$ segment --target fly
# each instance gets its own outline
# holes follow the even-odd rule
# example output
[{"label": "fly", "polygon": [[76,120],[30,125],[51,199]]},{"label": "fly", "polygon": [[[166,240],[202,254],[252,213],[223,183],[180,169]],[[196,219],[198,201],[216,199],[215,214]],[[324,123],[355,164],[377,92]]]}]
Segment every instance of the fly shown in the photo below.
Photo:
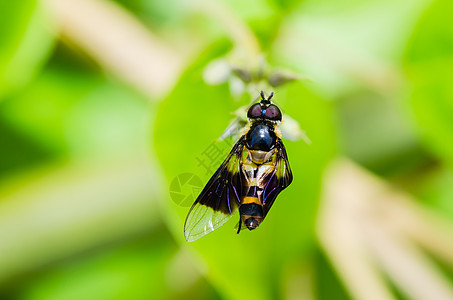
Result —
[{"label": "fly", "polygon": [[282,119],[281,111],[276,105],[271,103],[272,93],[266,98],[263,91],[260,92],[261,101],[252,105],[247,112],[248,123],[245,132],[239,139],[227,157],[208,182],[192,206],[186,218],[184,230],[186,240],[190,242],[198,239],[220,227],[225,223],[239,210],[240,218],[237,233],[241,231],[242,227],[252,230],[256,229],[262,222],[268,213],[278,194],[292,182],[292,174],[288,160],[286,150],[283,144],[279,127]]}]

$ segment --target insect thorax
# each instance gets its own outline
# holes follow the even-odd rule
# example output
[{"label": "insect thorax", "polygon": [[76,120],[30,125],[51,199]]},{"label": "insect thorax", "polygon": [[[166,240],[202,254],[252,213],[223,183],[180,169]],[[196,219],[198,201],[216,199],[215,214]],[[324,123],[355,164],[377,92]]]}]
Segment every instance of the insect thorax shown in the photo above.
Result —
[{"label": "insect thorax", "polygon": [[250,128],[247,132],[245,137],[246,141],[246,147],[250,150],[258,150],[268,152],[273,149],[275,145],[277,140],[277,136],[274,130],[274,124],[266,122],[254,122]]}]

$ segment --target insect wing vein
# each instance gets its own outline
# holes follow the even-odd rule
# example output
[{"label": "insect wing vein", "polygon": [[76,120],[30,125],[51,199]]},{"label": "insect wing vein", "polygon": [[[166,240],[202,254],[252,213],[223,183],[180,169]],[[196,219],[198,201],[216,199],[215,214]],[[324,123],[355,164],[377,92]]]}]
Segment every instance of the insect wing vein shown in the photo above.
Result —
[{"label": "insect wing vein", "polygon": [[293,178],[285,148],[281,139],[279,139],[276,146],[277,150],[275,168],[273,172],[269,174],[266,180],[266,184],[263,191],[264,207],[263,206],[264,217],[267,214],[276,198],[280,192],[288,186],[289,186]]},{"label": "insect wing vein", "polygon": [[237,210],[239,203],[239,195],[241,194],[242,182],[240,169],[241,165],[242,150],[244,146],[244,137],[241,137],[225,160],[211,178],[194,203],[186,218],[184,231],[186,240],[190,242],[198,239],[218,228],[228,221]]}]

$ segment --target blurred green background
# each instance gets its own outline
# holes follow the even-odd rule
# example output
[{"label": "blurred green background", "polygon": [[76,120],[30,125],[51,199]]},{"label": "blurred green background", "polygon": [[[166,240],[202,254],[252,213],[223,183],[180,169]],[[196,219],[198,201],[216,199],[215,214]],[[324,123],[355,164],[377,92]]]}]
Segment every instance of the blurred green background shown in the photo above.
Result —
[{"label": "blurred green background", "polygon": [[[321,1],[305,0],[199,1],[177,0],[24,0],[0,2],[0,275],[0,299],[256,299],[437,299],[453,299],[453,23],[450,16],[453,6],[448,0],[377,0]],[[235,235],[236,217],[212,234],[190,244],[183,239],[183,221],[192,202],[228,152],[235,140],[217,141],[234,117],[234,112],[256,100],[260,89],[275,93],[275,103],[305,131],[311,142],[284,140],[295,179],[291,186],[282,192],[260,229]]]}]

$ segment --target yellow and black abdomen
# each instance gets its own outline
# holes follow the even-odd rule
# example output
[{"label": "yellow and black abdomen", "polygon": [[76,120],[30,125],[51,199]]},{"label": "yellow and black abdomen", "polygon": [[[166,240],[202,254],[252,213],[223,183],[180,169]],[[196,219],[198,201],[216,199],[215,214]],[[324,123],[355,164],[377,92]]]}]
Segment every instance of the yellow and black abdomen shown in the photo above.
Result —
[{"label": "yellow and black abdomen", "polygon": [[255,185],[254,186],[250,186],[243,188],[248,193],[241,198],[241,203],[239,207],[239,212],[241,216],[241,219],[245,226],[250,230],[254,229],[259,226],[264,217],[263,208],[262,202],[260,194],[262,194],[262,189]]},{"label": "yellow and black abdomen", "polygon": [[264,218],[264,211],[263,206],[264,204],[263,193],[266,183],[266,177],[274,172],[275,166],[275,150],[266,151],[258,150],[249,150],[245,145],[243,153],[242,164],[243,173],[245,178],[244,182],[245,186],[242,187],[242,194],[240,198],[241,202],[239,207],[239,211],[241,216],[241,221],[249,230],[253,230],[260,225]]}]

